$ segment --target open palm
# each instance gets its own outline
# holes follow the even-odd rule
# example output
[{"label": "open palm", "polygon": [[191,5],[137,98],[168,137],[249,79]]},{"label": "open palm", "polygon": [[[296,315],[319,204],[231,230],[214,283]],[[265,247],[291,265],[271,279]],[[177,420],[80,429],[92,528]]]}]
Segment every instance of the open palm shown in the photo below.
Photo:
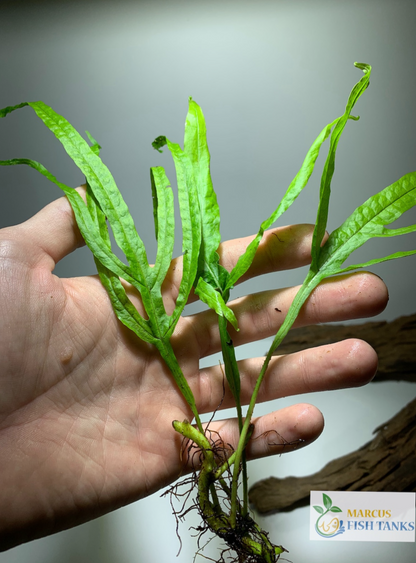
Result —
[{"label": "open palm", "polygon": [[[145,496],[173,481],[186,470],[180,457],[181,441],[170,425],[174,419],[191,418],[190,410],[156,350],[140,340],[119,323],[98,277],[60,279],[53,274],[54,264],[83,243],[66,198],[51,203],[27,223],[0,231],[0,478],[0,550],[75,525]],[[378,361],[373,350],[362,341],[352,340],[325,347],[325,354],[311,350],[272,360],[259,400],[267,400],[287,395],[363,384],[373,376]],[[209,311],[181,318],[171,342],[195,397],[199,412],[211,412],[220,404],[223,394],[223,374],[220,366],[199,370],[199,358],[215,353],[221,348],[214,314]],[[310,297],[297,321],[297,325],[368,316],[381,312],[387,301],[387,291],[381,279],[367,273],[347,276],[322,284]],[[247,296],[231,304],[239,320],[240,332],[233,337],[237,345],[275,334],[296,292],[294,287]],[[280,452],[261,435],[267,430],[277,430],[288,442],[301,439],[310,444],[324,428],[321,413],[310,405],[302,404],[264,416],[256,421],[255,439],[247,452],[253,458]],[[299,225],[266,234],[247,277],[306,264],[310,258],[311,226]],[[248,402],[262,359],[240,361],[243,402]],[[223,244],[220,250],[222,264],[230,270],[249,241],[242,239]],[[180,259],[173,264],[165,284],[165,301],[174,300],[180,279]],[[235,420],[214,423],[226,443],[237,443],[238,434]],[[232,398],[226,390],[222,408],[232,406]],[[131,291],[131,298],[140,307],[139,299]]]}]

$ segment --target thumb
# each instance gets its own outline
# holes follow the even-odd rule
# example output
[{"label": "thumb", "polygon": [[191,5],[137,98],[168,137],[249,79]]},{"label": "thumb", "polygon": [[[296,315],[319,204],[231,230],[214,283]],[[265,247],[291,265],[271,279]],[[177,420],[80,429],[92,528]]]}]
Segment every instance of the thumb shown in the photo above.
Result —
[{"label": "thumb", "polygon": [[[10,228],[20,240],[26,240],[30,243],[31,249],[31,253],[28,258],[31,265],[38,265],[46,263],[48,268],[52,271],[57,263],[66,256],[78,248],[84,245],[85,243],[79,230],[71,207],[66,197],[61,197],[46,206],[30,219],[15,227]],[[85,185],[76,189],[84,198],[85,190]]]}]

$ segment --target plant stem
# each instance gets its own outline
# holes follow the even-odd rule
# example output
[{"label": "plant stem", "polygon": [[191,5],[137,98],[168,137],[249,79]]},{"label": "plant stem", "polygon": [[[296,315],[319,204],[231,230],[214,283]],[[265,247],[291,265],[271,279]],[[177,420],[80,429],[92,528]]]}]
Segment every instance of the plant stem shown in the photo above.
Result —
[{"label": "plant stem", "polygon": [[[213,484],[216,479],[222,480],[215,470],[215,458],[210,441],[186,420],[182,422],[173,421],[173,426],[175,430],[199,446],[204,455],[198,480],[198,503],[204,519],[209,528],[222,538],[234,549],[240,546],[239,556],[241,561],[246,561],[249,557],[254,555],[256,559],[265,563],[275,563],[277,556],[286,550],[282,546],[272,545],[267,535],[249,516],[244,517],[249,525],[247,529],[239,530],[234,537],[230,532],[230,518],[221,508]],[[251,424],[248,434],[250,437],[254,429]],[[230,495],[229,488],[225,485],[224,490]],[[255,539],[251,536],[250,529],[255,532]],[[238,502],[238,512],[242,514],[241,508]],[[213,499],[212,503],[209,498],[210,492]]]},{"label": "plant stem", "polygon": [[264,361],[255,385],[249,405],[237,448],[235,452],[231,498],[230,524],[235,527],[236,519],[236,509],[238,486],[239,465],[243,457],[248,439],[248,433],[259,390],[274,352],[280,344],[292,326],[298,315],[301,308],[310,294],[320,282],[322,278],[317,271],[317,273],[310,271],[307,276],[303,284],[296,295],[283,322],[272,343]]},{"label": "plant stem", "polygon": [[[159,340],[155,344],[164,361],[170,370],[184,398],[191,409],[195,419],[198,429],[202,435],[204,435],[204,431],[192,392],[183,374],[171,345],[170,341]],[[189,400],[190,397],[193,400]]]},{"label": "plant stem", "polygon": [[[223,316],[218,317],[219,330],[226,377],[235,400],[239,427],[239,431],[240,437],[243,427],[243,421],[240,394],[240,376],[235,354],[235,347],[227,329],[227,321]],[[242,472],[243,494],[243,517],[248,513],[248,495],[247,472],[247,465],[245,452],[244,449],[241,456]],[[231,526],[235,527],[237,508],[237,494],[232,495],[235,502],[231,501]],[[233,473],[233,487],[238,489],[239,462],[238,467],[238,474]]]}]

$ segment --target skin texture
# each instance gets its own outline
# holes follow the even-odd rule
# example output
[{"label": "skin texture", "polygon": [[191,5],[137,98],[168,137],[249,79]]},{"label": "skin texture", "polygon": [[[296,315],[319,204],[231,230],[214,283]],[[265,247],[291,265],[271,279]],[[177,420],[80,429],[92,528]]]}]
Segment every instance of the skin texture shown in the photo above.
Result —
[{"label": "skin texture", "polygon": [[[189,470],[181,460],[181,437],[172,429],[172,420],[191,419],[190,411],[154,348],[140,341],[117,321],[104,289],[96,276],[60,280],[52,273],[56,263],[83,243],[66,197],[55,201],[24,224],[0,230],[0,465],[0,550],[4,550],[21,543],[74,526],[155,492]],[[273,359],[258,400],[263,401],[306,392],[357,386],[367,383],[376,372],[377,356],[364,341],[350,340]],[[194,394],[199,412],[215,411],[223,396],[223,374],[219,366],[199,370],[199,359],[220,350],[215,314],[209,311],[182,318],[171,341]],[[371,316],[383,311],[389,297],[384,283],[375,275],[363,273],[336,278],[317,287],[303,308],[296,326]],[[313,405],[301,404],[256,418],[254,436],[247,454],[253,458],[282,452],[264,433],[277,432],[288,442],[302,439],[305,446],[317,438],[323,429],[323,416]],[[240,333],[231,333],[236,345],[275,335],[297,289],[286,287],[237,299],[231,306],[239,319]],[[311,225],[299,225],[267,231],[246,278],[281,269],[297,268],[310,262]],[[248,402],[261,362],[261,358],[241,361],[243,403]],[[219,251],[224,267],[231,268],[251,237],[224,243]],[[168,309],[176,296],[181,274],[181,259],[174,260],[163,290]],[[237,424],[234,419],[212,424],[226,443],[237,444]],[[226,390],[222,408],[232,406],[232,398]],[[130,296],[140,310],[140,299],[129,289]]]}]

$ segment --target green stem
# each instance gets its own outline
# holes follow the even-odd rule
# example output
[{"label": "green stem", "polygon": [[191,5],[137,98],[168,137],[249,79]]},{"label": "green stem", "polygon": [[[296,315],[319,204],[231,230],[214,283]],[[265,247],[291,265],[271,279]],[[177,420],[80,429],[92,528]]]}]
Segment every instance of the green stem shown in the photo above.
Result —
[{"label": "green stem", "polygon": [[[239,427],[240,436],[243,428],[243,422],[240,393],[241,389],[240,384],[240,376],[236,359],[234,345],[227,329],[227,320],[223,317],[219,315],[218,321],[220,337],[226,377],[235,400]],[[247,465],[245,451],[243,451],[241,456],[243,491],[243,516],[247,514],[248,510],[248,492]],[[231,502],[231,520],[232,526],[235,526],[237,509],[237,495],[233,494]],[[238,474],[233,473],[233,476],[237,481],[234,488],[238,490]]]},{"label": "green stem", "polygon": [[222,511],[221,512],[220,504],[214,483],[213,482],[210,486],[210,492],[212,499],[212,504],[216,513],[219,515]]},{"label": "green stem", "polygon": [[292,326],[306,300],[323,278],[319,273],[314,273],[310,271],[307,276],[303,284],[296,295],[283,322],[272,343],[262,366],[253,391],[242,430],[240,434],[240,439],[235,454],[232,486],[230,522],[235,527],[236,517],[235,507],[237,498],[239,465],[241,462],[247,442],[247,437],[257,398],[261,385],[274,352],[280,344]]},{"label": "green stem", "polygon": [[227,516],[221,509],[216,493],[214,496],[214,504],[212,504],[209,498],[209,494],[213,483],[213,473],[215,466],[215,459],[211,444],[205,435],[191,425],[188,421],[184,420],[183,422],[175,421],[172,424],[175,430],[198,445],[204,453],[198,480],[198,502],[205,519],[211,529],[218,533],[219,531],[227,528]]},{"label": "green stem", "polygon": [[193,394],[185,377],[180,367],[177,359],[171,345],[170,341],[158,340],[155,345],[172,374],[182,394],[192,411],[198,428],[201,434],[204,435],[204,432]]},{"label": "green stem", "polygon": [[243,425],[240,392],[240,376],[235,355],[235,349],[231,338],[227,329],[227,320],[222,316],[218,316],[218,322],[221,345],[224,362],[225,373],[228,383],[233,395],[236,405],[239,427],[240,433]]},{"label": "green stem", "polygon": [[[209,440],[186,420],[182,422],[176,421],[172,423],[175,430],[194,442],[200,447],[204,454],[198,481],[198,501],[205,521],[208,525],[218,536],[227,540],[229,534],[230,524],[228,516],[222,511],[220,506],[210,502],[209,497],[209,492],[215,479],[214,473],[215,463],[215,458]],[[261,559],[266,563],[275,563],[277,555],[280,555],[285,549],[281,546],[273,546],[267,536],[251,518],[247,516],[261,539],[261,542],[254,540],[249,533],[243,533],[240,537],[240,541],[247,553]],[[254,428],[250,428],[251,433]]]},{"label": "green stem", "polygon": [[[234,464],[235,459],[236,455],[236,451],[234,451],[232,455],[218,468],[217,469],[214,474],[215,479],[219,479],[223,474],[226,471]],[[254,425],[252,423],[249,428],[249,430],[247,438],[247,442],[249,441],[253,433],[254,429]]]}]

